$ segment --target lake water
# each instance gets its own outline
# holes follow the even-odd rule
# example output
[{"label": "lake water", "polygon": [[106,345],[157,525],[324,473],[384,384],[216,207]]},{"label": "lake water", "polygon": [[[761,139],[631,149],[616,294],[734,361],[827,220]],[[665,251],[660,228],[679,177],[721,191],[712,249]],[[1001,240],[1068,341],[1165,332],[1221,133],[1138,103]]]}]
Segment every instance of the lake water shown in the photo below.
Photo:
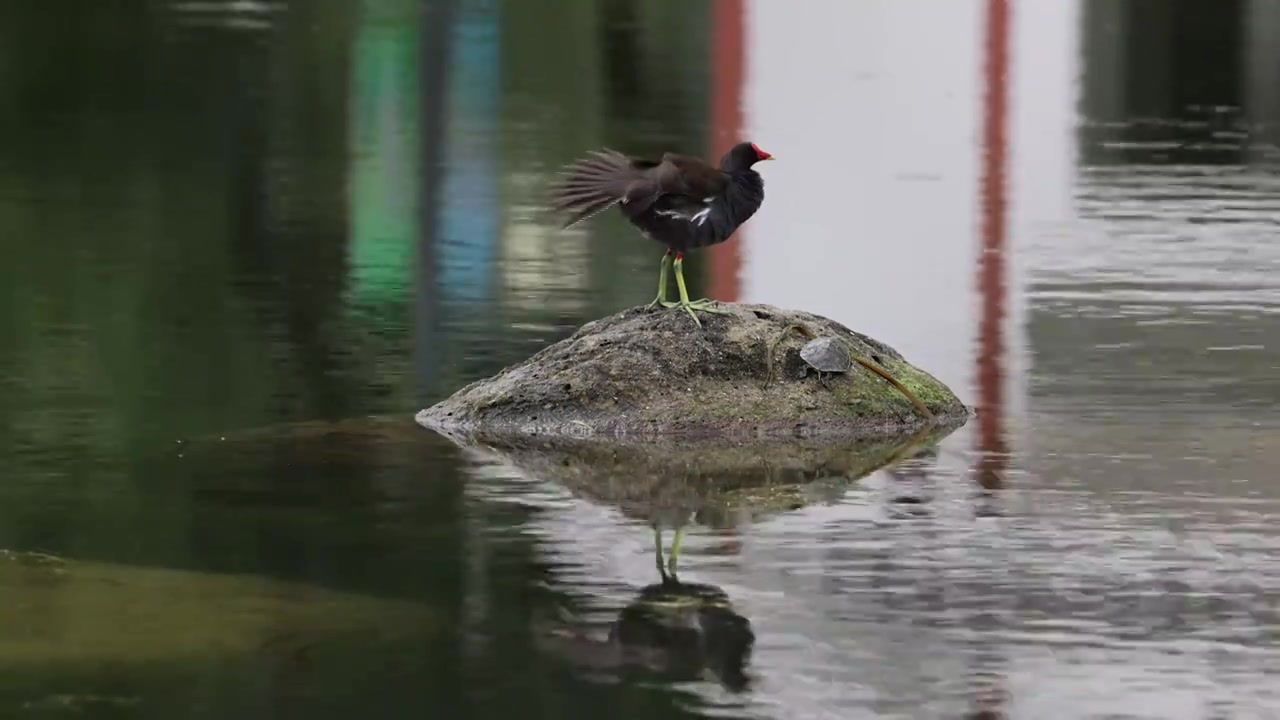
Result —
[{"label": "lake water", "polygon": [[[0,717],[399,717],[1090,718],[1280,718],[1280,246],[1276,120],[1280,118],[1280,1],[730,0],[363,0],[346,3],[133,1],[52,8],[8,2],[0,16],[0,468]],[[511,457],[457,446],[412,423],[415,411],[566,336],[588,320],[651,300],[661,251],[611,215],[562,233],[543,209],[547,177],[588,148],[715,154],[741,136],[767,149],[765,206],[731,244],[689,258],[691,294],[809,309],[882,339],[950,385],[981,414],[937,445],[913,448],[868,475],[817,470],[807,448],[719,449],[707,456]],[[675,624],[654,624],[654,519],[666,548],[683,522],[678,592],[662,599]],[[770,493],[703,497],[698,489],[761,481]]]}]

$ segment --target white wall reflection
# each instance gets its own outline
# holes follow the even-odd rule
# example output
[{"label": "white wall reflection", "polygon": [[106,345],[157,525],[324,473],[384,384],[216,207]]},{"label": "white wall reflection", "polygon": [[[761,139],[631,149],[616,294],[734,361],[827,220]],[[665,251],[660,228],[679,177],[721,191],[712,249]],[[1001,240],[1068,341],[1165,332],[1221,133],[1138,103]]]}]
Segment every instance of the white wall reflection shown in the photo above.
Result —
[{"label": "white wall reflection", "polygon": [[748,134],[779,158],[765,167],[768,200],[744,233],[743,300],[807,308],[886,341],[951,385],[966,386],[972,374],[967,353],[977,320],[973,298],[978,160],[975,150],[980,117],[981,2],[975,0],[941,3],[924,0],[819,1],[806,3],[802,12],[791,4],[757,0],[751,3],[746,40],[747,82],[745,122]]},{"label": "white wall reflection", "polygon": [[[745,132],[780,158],[765,167],[768,201],[744,232],[743,300],[802,307],[825,314],[886,341],[954,387],[971,403],[979,306],[976,283],[979,240],[985,1],[969,0],[941,3],[924,0],[812,1],[799,11],[792,4],[757,0],[750,5],[746,46]],[[1022,365],[1020,248],[1026,235],[1057,223],[1069,213],[1076,48],[1075,3],[1070,0],[1037,1],[1033,12],[1015,2],[1011,38],[1009,195],[1008,376],[1017,376]],[[1014,412],[1024,404],[1016,387],[1006,394]]]}]

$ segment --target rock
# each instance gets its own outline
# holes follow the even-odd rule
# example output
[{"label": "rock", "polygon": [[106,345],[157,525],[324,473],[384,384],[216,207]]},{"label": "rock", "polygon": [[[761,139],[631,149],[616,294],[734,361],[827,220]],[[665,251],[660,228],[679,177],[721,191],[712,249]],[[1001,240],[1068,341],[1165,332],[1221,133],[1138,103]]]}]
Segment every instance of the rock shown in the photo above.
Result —
[{"label": "rock", "polygon": [[[109,563],[0,549],[0,592],[7,601],[0,605],[0,668],[4,668],[6,699],[62,688],[73,690],[108,667],[125,677],[162,668],[203,668],[208,663],[225,663],[224,667],[249,669],[259,662],[293,663],[305,651],[309,670],[319,677],[336,677],[348,651],[385,652],[382,637],[442,638],[449,628],[419,602],[337,591],[306,583],[277,580],[260,575],[207,572]],[[234,683],[239,671],[209,679],[207,686],[219,698],[244,689]],[[342,643],[324,642],[325,635],[343,639]],[[351,646],[352,638],[365,646]]]},{"label": "rock", "polygon": [[[813,335],[842,337],[857,356],[876,362],[924,402],[941,426],[961,426],[971,412],[942,382],[912,365],[891,347],[818,315],[760,304],[719,304],[727,314],[699,314],[704,326],[698,329],[683,310],[634,308],[588,323],[572,336],[547,347],[525,361],[467,386],[417,415],[418,423],[438,431],[493,439],[515,435],[610,436],[822,436],[874,437],[907,433],[929,422],[894,386],[859,365],[821,384],[813,375],[804,378],[799,350]],[[802,326],[811,336],[794,331]]]}]

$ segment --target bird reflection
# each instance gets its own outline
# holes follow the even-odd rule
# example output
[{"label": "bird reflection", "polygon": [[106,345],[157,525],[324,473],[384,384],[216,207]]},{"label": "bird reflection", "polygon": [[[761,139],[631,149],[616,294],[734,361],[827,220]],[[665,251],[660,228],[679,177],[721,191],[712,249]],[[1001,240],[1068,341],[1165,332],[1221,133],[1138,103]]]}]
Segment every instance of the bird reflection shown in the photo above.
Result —
[{"label": "bird reflection", "polygon": [[668,682],[713,679],[732,692],[742,692],[750,686],[750,679],[746,670],[755,640],[750,621],[735,611],[727,594],[720,588],[709,584],[684,582],[677,577],[676,566],[683,528],[677,530],[669,559],[663,559],[661,532],[654,525],[655,555],[660,581],[643,587],[609,625],[607,641],[588,638],[586,629],[566,616],[561,617],[571,626],[558,628],[554,635],[559,637],[558,653],[571,657],[581,666],[597,671],[637,670],[654,674]]},{"label": "bird reflection", "polygon": [[750,683],[745,670],[755,639],[749,620],[736,612],[727,594],[720,588],[709,584],[683,582],[677,576],[676,562],[684,531],[683,526],[676,530],[668,561],[663,561],[661,532],[655,524],[654,533],[656,564],[661,580],[641,589],[637,597],[621,611],[609,634],[610,641],[622,648],[625,661],[682,678],[695,678],[709,671],[725,687],[734,691],[745,690]]}]

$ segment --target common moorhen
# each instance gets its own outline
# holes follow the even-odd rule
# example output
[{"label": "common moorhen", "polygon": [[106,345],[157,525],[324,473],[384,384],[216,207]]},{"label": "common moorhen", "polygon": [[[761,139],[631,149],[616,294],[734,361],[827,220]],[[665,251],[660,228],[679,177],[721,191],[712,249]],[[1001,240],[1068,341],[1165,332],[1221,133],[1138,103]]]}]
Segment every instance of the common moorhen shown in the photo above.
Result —
[{"label": "common moorhen", "polygon": [[[715,302],[705,298],[690,302],[682,272],[684,252],[722,243],[759,209],[764,197],[762,177],[752,168],[755,163],[774,158],[752,142],[740,142],[723,155],[717,168],[699,158],[664,152],[660,160],[630,157],[609,149],[593,151],[568,166],[553,189],[553,206],[569,216],[563,227],[567,228],[618,204],[624,216],[646,236],[668,246],[661,264],[657,298],[647,306],[683,307],[700,327],[701,323],[693,311],[722,312],[709,307]],[[666,301],[667,271],[673,266],[680,297],[679,303]]]}]

